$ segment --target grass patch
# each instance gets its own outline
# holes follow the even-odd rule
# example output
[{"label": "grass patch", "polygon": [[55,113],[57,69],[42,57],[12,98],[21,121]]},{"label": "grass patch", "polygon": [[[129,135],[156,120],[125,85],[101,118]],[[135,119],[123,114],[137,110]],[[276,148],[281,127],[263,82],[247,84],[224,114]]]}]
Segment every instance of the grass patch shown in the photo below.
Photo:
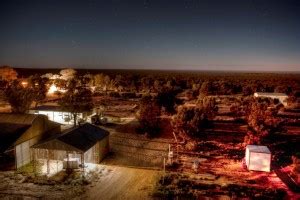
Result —
[{"label": "grass patch", "polygon": [[17,169],[16,173],[27,174],[32,174],[32,173],[36,175],[37,175],[41,174],[42,170],[42,164],[40,162],[36,161],[33,161]]}]

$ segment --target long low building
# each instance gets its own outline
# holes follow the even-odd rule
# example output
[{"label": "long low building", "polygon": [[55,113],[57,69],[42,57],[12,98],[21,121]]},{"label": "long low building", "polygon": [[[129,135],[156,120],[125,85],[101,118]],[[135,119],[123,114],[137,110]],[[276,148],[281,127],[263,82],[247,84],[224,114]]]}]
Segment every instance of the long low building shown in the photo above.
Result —
[{"label": "long low building", "polygon": [[284,105],[285,106],[287,106],[287,101],[288,95],[287,95],[284,93],[271,93],[261,92],[258,92],[254,93],[255,98],[256,97],[267,98],[278,99],[280,103]]},{"label": "long low building", "polygon": [[[73,124],[73,117],[72,113],[69,112],[64,110],[59,106],[53,105],[41,105],[43,106],[39,106],[30,110],[29,111],[30,114],[36,114],[45,115],[47,116],[49,120],[62,124]],[[85,119],[88,115],[88,112],[80,112],[82,113],[77,113],[77,120]]]}]

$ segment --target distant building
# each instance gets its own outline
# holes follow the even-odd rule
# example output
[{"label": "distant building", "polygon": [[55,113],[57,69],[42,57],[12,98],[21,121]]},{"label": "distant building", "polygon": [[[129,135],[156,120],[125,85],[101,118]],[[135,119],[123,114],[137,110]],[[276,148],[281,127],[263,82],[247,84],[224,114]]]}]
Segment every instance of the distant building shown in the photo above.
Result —
[{"label": "distant building", "polygon": [[248,170],[261,171],[270,172],[271,164],[271,153],[267,146],[251,145],[247,145],[246,150],[246,158],[245,156],[246,163]]},{"label": "distant building", "polygon": [[[60,106],[47,105],[43,105],[29,110],[29,113],[32,114],[38,114],[45,115],[47,116],[49,120],[62,124],[73,124],[74,122],[72,113],[63,110]],[[77,120],[83,119],[88,118],[86,117],[90,114],[87,112],[80,112],[82,113],[77,113]]]},{"label": "distant building", "polygon": [[60,131],[60,125],[59,125],[48,120],[45,116],[41,115],[21,114],[0,114],[0,154],[5,155],[12,155],[15,159],[15,165],[16,169],[21,167],[29,163],[31,159],[30,147],[38,142],[42,139],[50,136],[53,131]]},{"label": "distant building", "polygon": [[257,97],[267,98],[278,99],[280,103],[281,103],[285,106],[287,106],[287,101],[288,95],[287,95],[284,93],[269,93],[261,92],[258,92],[254,93],[254,96]]},{"label": "distant building", "polygon": [[[33,155],[33,159],[38,160],[57,160],[55,170],[59,166],[58,162],[63,163],[63,168],[77,168],[82,167],[89,163],[94,164],[100,163],[109,151],[109,132],[101,128],[88,123],[86,123],[80,126],[72,128],[63,132],[64,133],[59,133],[50,138],[40,142],[32,147]],[[51,167],[47,166],[48,169],[47,172],[50,173]]]}]

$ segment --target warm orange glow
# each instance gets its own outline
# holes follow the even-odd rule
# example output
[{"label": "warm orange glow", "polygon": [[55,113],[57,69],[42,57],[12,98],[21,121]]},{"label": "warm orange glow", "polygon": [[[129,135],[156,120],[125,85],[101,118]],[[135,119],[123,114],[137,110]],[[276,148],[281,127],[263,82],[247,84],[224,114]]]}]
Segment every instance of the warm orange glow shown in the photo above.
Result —
[{"label": "warm orange glow", "polygon": [[23,87],[27,87],[28,83],[29,82],[23,81],[21,83]]},{"label": "warm orange glow", "polygon": [[49,89],[48,92],[48,94],[55,94],[53,93],[58,92],[65,93],[66,91],[66,90],[61,89],[55,86],[57,85],[53,84],[52,84]]},{"label": "warm orange glow", "polygon": [[57,91],[58,91],[57,87],[53,84],[52,84],[49,89],[48,92],[50,94],[52,94],[56,92]]}]

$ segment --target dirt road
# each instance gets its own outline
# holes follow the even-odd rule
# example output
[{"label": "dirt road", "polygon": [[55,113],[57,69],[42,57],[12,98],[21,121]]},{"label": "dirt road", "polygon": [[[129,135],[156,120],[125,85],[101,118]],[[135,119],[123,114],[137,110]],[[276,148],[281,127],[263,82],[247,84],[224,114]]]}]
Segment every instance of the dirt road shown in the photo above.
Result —
[{"label": "dirt road", "polygon": [[111,199],[115,200],[120,199],[124,200],[147,199],[151,199],[149,195],[153,189],[158,176],[160,172],[155,170],[141,169],[112,166],[106,166],[109,172],[101,177],[98,182],[95,183],[87,189],[84,199],[110,200]]}]

